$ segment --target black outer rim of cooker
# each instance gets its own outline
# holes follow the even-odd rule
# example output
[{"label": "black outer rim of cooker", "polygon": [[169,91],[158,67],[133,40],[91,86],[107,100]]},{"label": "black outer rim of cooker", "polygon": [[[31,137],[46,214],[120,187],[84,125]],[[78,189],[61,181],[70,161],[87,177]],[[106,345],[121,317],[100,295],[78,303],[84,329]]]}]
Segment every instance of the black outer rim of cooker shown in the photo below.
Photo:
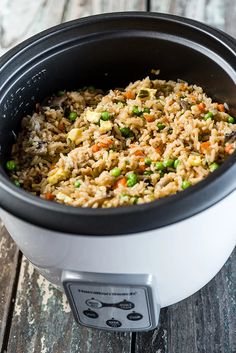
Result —
[{"label": "black outer rim of cooker", "polygon": [[[46,229],[65,233],[83,235],[116,235],[137,233],[163,227],[181,221],[207,209],[226,197],[236,189],[236,153],[234,152],[221,167],[205,179],[194,186],[182,192],[146,204],[115,208],[100,209],[84,208],[77,208],[46,201],[30,194],[14,186],[7,177],[0,173],[0,207],[17,217],[29,223]],[[45,40],[56,32],[62,34],[66,29],[76,26],[94,23],[101,21],[122,20],[122,18],[150,18],[181,23],[184,26],[190,27],[196,31],[204,32],[222,42],[227,43],[228,47],[235,55],[236,51],[235,39],[222,32],[196,21],[187,19],[177,16],[155,13],[133,12],[124,12],[92,16],[56,26],[37,35],[27,40],[10,51],[1,58],[1,64],[0,73],[9,62],[14,59],[21,51],[26,50],[39,41]]]}]

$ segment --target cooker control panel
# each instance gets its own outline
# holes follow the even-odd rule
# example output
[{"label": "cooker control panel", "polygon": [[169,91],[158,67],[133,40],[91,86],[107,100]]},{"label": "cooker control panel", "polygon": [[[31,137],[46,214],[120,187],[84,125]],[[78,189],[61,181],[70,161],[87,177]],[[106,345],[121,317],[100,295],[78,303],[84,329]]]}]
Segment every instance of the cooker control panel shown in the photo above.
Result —
[{"label": "cooker control panel", "polygon": [[156,327],[158,323],[160,307],[158,303],[157,296],[151,275],[123,274],[124,275],[116,274],[80,273],[76,272],[64,271],[62,277],[62,282],[76,321],[83,325],[106,330],[123,331],[139,331],[150,330]]}]

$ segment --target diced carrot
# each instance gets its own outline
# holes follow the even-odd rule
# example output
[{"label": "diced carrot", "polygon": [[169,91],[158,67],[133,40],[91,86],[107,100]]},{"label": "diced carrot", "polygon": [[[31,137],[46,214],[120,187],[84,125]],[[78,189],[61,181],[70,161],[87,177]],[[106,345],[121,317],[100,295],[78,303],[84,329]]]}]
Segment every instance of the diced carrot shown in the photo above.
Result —
[{"label": "diced carrot", "polygon": [[135,156],[142,156],[143,158],[144,154],[143,151],[139,150],[136,150],[134,153]]},{"label": "diced carrot", "polygon": [[109,139],[108,139],[103,143],[106,143],[108,146],[113,144],[113,140]]},{"label": "diced carrot", "polygon": [[110,139],[108,139],[102,142],[100,142],[97,144],[99,148],[105,148],[109,147],[109,145],[113,144],[113,141]]},{"label": "diced carrot", "polygon": [[196,102],[196,97],[194,95],[190,95],[190,99],[194,102]]},{"label": "diced carrot", "polygon": [[218,104],[218,106],[217,107],[220,112],[225,112],[225,109],[224,104]]},{"label": "diced carrot", "polygon": [[53,170],[56,166],[55,162],[54,164],[51,165],[49,169],[49,170]]},{"label": "diced carrot", "polygon": [[146,170],[147,166],[142,164],[139,166],[139,170],[142,172],[144,172]]},{"label": "diced carrot", "polygon": [[179,86],[179,90],[186,90],[187,88],[187,84],[185,83],[181,83]]},{"label": "diced carrot", "polygon": [[135,95],[132,91],[128,91],[124,93],[124,97],[127,99],[134,99]]},{"label": "diced carrot", "polygon": [[92,146],[92,152],[95,153],[99,151],[100,149],[98,145],[99,144],[96,144]]},{"label": "diced carrot", "polygon": [[147,122],[153,122],[155,120],[154,116],[146,114],[145,113],[144,117]]},{"label": "diced carrot", "polygon": [[157,147],[156,149],[155,147],[155,151],[159,154],[163,153],[162,152],[162,151],[161,147]]},{"label": "diced carrot", "polygon": [[202,153],[203,153],[209,149],[210,147],[210,142],[208,141],[204,142],[202,142],[200,146],[200,149]]},{"label": "diced carrot", "polygon": [[103,142],[99,142],[97,145],[99,149],[107,147],[107,144]]},{"label": "diced carrot", "polygon": [[234,150],[233,144],[227,144],[229,145],[225,146],[225,152],[229,154],[231,154],[235,151]]},{"label": "diced carrot", "polygon": [[48,192],[45,194],[45,199],[48,200],[53,200],[54,199],[54,195],[52,193]]},{"label": "diced carrot", "polygon": [[65,130],[65,126],[63,122],[61,120],[58,125],[59,130],[64,131]]},{"label": "diced carrot", "polygon": [[198,104],[198,106],[199,110],[204,111],[206,107],[206,105],[202,102]]},{"label": "diced carrot", "polygon": [[127,181],[125,177],[124,177],[120,179],[115,182],[114,187],[115,188],[119,187],[120,186],[126,186],[127,185]]}]

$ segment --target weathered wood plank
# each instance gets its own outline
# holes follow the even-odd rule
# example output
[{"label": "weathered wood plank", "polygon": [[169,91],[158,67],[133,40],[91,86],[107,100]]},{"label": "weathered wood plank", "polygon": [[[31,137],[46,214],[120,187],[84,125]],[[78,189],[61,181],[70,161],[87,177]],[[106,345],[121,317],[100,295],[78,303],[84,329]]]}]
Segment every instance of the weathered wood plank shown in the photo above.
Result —
[{"label": "weathered wood plank", "polygon": [[128,333],[120,334],[88,329],[80,326],[75,323],[64,295],[56,289],[46,280],[34,270],[31,264],[24,258],[22,264],[13,319],[8,348],[7,353],[102,353],[129,353],[131,344],[131,335]]},{"label": "weathered wood plank", "polygon": [[132,10],[146,10],[146,0],[131,0],[129,1],[123,0],[118,1],[102,0],[36,0],[30,1],[26,0],[0,0],[0,56],[9,49],[31,36],[43,30],[60,23],[66,21],[94,14],[108,12]]},{"label": "weathered wood plank", "polygon": [[236,37],[236,1],[234,0],[225,0],[224,14],[225,24],[224,29],[227,33],[231,34],[235,39]]},{"label": "weathered wood plank", "polygon": [[[45,280],[33,270],[26,260],[24,260],[21,272],[8,348],[8,353],[90,353],[111,352],[130,353],[131,338],[130,334],[114,334],[85,329],[77,326],[74,322],[64,297]],[[219,275],[204,289],[185,301],[162,311],[160,328],[150,333],[137,334],[136,353],[236,353],[235,333],[236,328],[235,267],[236,263],[235,252]],[[11,47],[28,37],[46,28],[64,21],[97,13],[127,10],[145,10],[145,1],[141,0],[120,1],[102,0],[9,0],[0,0],[0,55]],[[236,0],[152,0],[152,11],[168,12],[200,20],[216,26],[236,36]],[[10,304],[8,294],[8,304],[4,305],[4,287],[1,291],[1,299],[0,318],[2,323],[6,321],[8,308]],[[2,264],[0,258],[0,265],[5,268],[10,265],[5,258]],[[10,291],[14,282],[9,282]],[[13,264],[17,262],[15,258]]]},{"label": "weathered wood plank", "polygon": [[135,10],[139,11],[146,10],[146,0],[128,0],[130,1],[124,0],[115,1],[107,0],[94,0],[80,1],[76,1],[71,0],[68,3],[64,16],[63,20],[67,21],[70,20],[75,19],[79,17],[91,15],[108,12],[125,11]]},{"label": "weathered wood plank", "polygon": [[65,6],[66,0],[35,0],[31,1],[25,0],[1,0],[0,15],[0,56],[5,52],[25,39],[47,28],[60,23]]},{"label": "weathered wood plank", "polygon": [[162,310],[159,329],[155,330],[151,332],[138,334],[136,338],[136,353],[205,353],[236,353],[236,248],[235,250],[223,268],[212,281],[196,294],[183,301]]},{"label": "weathered wood plank", "polygon": [[13,286],[15,278],[18,259],[18,250],[16,246],[11,239],[8,233],[0,220],[0,352],[2,350],[7,327],[7,321],[11,304]]},{"label": "weathered wood plank", "polygon": [[192,18],[209,24],[225,31],[235,37],[236,37],[236,1],[234,0],[193,0],[151,0],[151,11],[169,13],[181,16]]}]

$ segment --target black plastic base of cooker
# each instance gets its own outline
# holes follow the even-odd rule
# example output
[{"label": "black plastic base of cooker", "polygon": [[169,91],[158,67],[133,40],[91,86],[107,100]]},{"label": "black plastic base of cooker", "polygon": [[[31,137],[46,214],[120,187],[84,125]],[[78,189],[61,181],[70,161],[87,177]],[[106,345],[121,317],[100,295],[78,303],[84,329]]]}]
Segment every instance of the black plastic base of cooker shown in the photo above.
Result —
[{"label": "black plastic base of cooker", "polygon": [[230,107],[232,114],[236,116],[236,43],[234,39],[223,33],[198,22],[175,16],[150,13],[129,13],[108,14],[90,17],[62,24],[33,37],[6,54],[0,61],[0,180],[0,206],[17,217],[44,228],[75,234],[90,234],[105,235],[134,233],[157,228],[182,220],[204,210],[225,197],[235,189],[236,157],[235,152],[217,171],[195,186],[178,194],[146,204],[112,209],[95,209],[75,208],[46,201],[33,196],[14,186],[10,181],[4,167],[10,153],[11,146],[18,131],[22,117],[33,112],[36,103],[60,89],[76,89],[86,85],[93,85],[99,88],[109,88],[120,87],[151,74],[151,69],[160,69],[160,79],[181,79],[202,86],[205,91],[217,101],[226,102]]}]

